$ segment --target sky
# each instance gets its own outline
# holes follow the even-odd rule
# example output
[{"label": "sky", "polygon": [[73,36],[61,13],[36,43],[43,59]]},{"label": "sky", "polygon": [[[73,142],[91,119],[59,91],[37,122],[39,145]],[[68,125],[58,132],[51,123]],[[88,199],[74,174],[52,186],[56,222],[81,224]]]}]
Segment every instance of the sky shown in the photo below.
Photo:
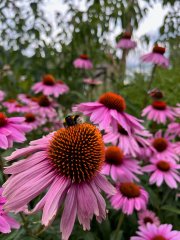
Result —
[{"label": "sky", "polygon": [[[152,47],[153,43],[157,40],[158,40],[158,31],[161,26],[162,26],[164,18],[167,13],[170,7],[165,7],[164,9],[161,3],[156,2],[153,6],[153,7],[149,9],[147,16],[143,19],[139,25],[139,29],[133,32],[133,37],[137,42],[137,44],[139,42],[139,38],[145,34],[149,34],[147,35],[150,36],[151,41],[149,47],[149,49],[143,49],[142,45],[138,44],[138,47],[137,52],[133,53],[135,55],[140,53],[143,54],[148,52]],[[44,5],[44,9],[46,13],[48,18],[50,18],[52,22],[55,26],[55,11],[59,11],[64,14],[67,10],[67,5],[63,4],[63,0],[47,0],[46,4]],[[135,58],[130,54],[128,57],[127,62],[127,66],[132,67],[136,67],[139,65],[139,61],[134,62],[134,59],[138,59],[140,58]],[[112,45],[115,46],[115,37],[120,33],[119,28],[116,28],[110,35],[109,40]],[[74,2],[80,10],[85,10],[86,8],[83,2],[85,1],[74,0]],[[143,7],[144,6],[144,2],[143,0],[139,0],[139,4]],[[121,51],[117,52],[118,57],[119,56],[121,55]]]},{"label": "sky", "polygon": [[[163,8],[161,4],[162,3],[155,3],[153,6],[153,8],[150,8],[147,15],[144,19],[143,22],[142,20],[138,29],[135,33],[136,37],[138,37],[138,38],[144,34],[148,33],[149,34],[153,36],[154,35],[156,35],[156,33],[159,28],[162,24],[165,16],[169,8],[170,7]],[[67,9],[67,5],[65,4],[63,4],[63,0],[50,0],[48,1],[47,1],[44,7],[45,10],[47,14],[47,16],[52,17],[57,10],[63,13],[65,13]],[[83,1],[75,0],[74,1],[76,5],[77,5],[80,10],[84,10],[86,9],[83,3]],[[139,0],[140,5],[143,6],[144,6],[144,2],[143,0]],[[55,18],[52,20],[55,21]]]}]

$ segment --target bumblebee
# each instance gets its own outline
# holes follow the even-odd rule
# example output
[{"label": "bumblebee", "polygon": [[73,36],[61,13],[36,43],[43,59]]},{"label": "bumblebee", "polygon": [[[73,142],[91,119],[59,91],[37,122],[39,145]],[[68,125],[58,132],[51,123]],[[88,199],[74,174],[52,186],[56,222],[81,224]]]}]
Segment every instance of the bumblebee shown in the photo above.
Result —
[{"label": "bumblebee", "polygon": [[81,115],[69,115],[67,116],[66,116],[63,123],[64,127],[66,127],[66,128],[70,126],[73,126],[77,124],[83,123],[83,119],[79,116]]}]

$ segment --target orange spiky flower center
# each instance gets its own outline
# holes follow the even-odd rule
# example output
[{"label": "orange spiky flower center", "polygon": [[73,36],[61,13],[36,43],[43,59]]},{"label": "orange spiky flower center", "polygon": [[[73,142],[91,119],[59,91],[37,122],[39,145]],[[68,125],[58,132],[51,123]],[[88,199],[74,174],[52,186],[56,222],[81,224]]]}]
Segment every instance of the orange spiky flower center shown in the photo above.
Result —
[{"label": "orange spiky flower center", "polygon": [[155,45],[153,48],[153,52],[156,53],[158,53],[162,55],[165,53],[166,48],[158,46],[159,45]]},{"label": "orange spiky flower center", "polygon": [[50,102],[48,98],[49,97],[47,97],[43,95],[39,97],[38,102],[41,107],[46,107],[50,106],[51,103]]},{"label": "orange spiky flower center", "polygon": [[51,74],[47,74],[45,75],[44,75],[42,80],[44,85],[51,86],[53,86],[55,83],[55,79]]},{"label": "orange spiky flower center", "polygon": [[84,60],[88,60],[89,58],[87,54],[82,54],[81,53],[80,58]]},{"label": "orange spiky flower center", "polygon": [[154,109],[161,110],[165,110],[167,105],[166,106],[166,102],[162,101],[153,101],[152,105]]},{"label": "orange spiky flower center", "polygon": [[169,171],[170,167],[170,164],[166,161],[162,160],[157,163],[157,168],[162,171],[166,172]]},{"label": "orange spiky flower center", "polygon": [[74,182],[78,183],[82,182],[89,181],[100,171],[104,162],[104,145],[100,131],[94,126],[90,124],[86,123],[81,123],[83,124],[78,124],[64,128],[59,129],[54,135],[50,143],[48,154],[51,163],[60,175],[62,175],[70,179]]},{"label": "orange spiky flower center", "polygon": [[162,152],[167,149],[168,145],[167,140],[165,138],[161,137],[159,138],[155,138],[152,145],[153,145],[153,146],[158,152]]},{"label": "orange spiky flower center", "polygon": [[122,164],[124,155],[122,150],[119,147],[115,146],[110,146],[106,149],[105,154],[105,161],[109,164],[115,165],[117,166]]},{"label": "orange spiky flower center", "polygon": [[128,136],[128,132],[120,125],[118,125],[118,131],[120,134]]},{"label": "orange spiky flower center", "polygon": [[125,183],[121,183],[119,188],[122,195],[128,198],[135,198],[140,196],[140,188],[137,184],[130,182],[123,182]]},{"label": "orange spiky flower center", "polygon": [[152,240],[168,240],[166,238],[160,235],[158,235],[154,237],[153,236]]},{"label": "orange spiky flower center", "polygon": [[118,111],[119,112],[123,112],[126,108],[126,104],[124,98],[117,94],[111,92],[107,92],[107,93],[102,94],[99,99],[99,102],[103,104],[105,106],[110,109],[114,109]]},{"label": "orange spiky flower center", "polygon": [[4,113],[0,112],[0,127],[2,127],[6,125],[7,123],[6,115]]},{"label": "orange spiky flower center", "polygon": [[25,116],[25,121],[29,123],[31,123],[35,121],[36,119],[35,115],[32,113],[26,113]]}]

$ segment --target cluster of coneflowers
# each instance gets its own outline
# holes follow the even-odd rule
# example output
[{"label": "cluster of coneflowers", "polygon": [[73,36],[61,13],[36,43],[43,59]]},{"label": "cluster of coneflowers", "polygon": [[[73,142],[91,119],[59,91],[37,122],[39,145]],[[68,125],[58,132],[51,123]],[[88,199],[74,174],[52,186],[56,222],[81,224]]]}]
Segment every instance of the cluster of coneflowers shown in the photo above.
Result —
[{"label": "cluster of coneflowers", "polygon": [[[9,177],[0,190],[0,232],[9,233],[12,227],[18,229],[21,225],[8,214],[12,212],[30,215],[42,212],[42,223],[46,228],[52,223],[61,206],[63,206],[60,225],[60,230],[63,240],[68,240],[72,232],[77,218],[84,230],[90,230],[90,224],[94,215],[99,223],[107,217],[106,200],[100,192],[105,192],[107,199],[114,209],[126,215],[132,215],[134,211],[138,213],[138,226],[137,236],[131,237],[131,240],[180,240],[180,232],[173,230],[171,224],[162,224],[158,216],[149,209],[149,195],[141,181],[141,176],[148,174],[150,185],[154,184],[159,189],[164,182],[169,189],[177,189],[180,182],[179,165],[180,145],[178,139],[180,135],[180,124],[176,121],[180,115],[180,107],[171,107],[167,105],[161,92],[156,89],[150,93],[153,102],[142,111],[142,116],[157,124],[164,124],[164,128],[152,133],[144,127],[143,121],[129,114],[123,96],[112,92],[105,92],[94,102],[86,102],[75,105],[71,110],[75,113],[65,117],[64,125],[60,124],[61,120],[58,115],[58,102],[56,98],[69,91],[68,85],[56,79],[50,74],[43,76],[41,81],[33,85],[32,90],[37,95],[31,96],[24,94],[19,94],[16,99],[5,99],[5,93],[0,91],[1,110],[0,115],[0,149],[10,149],[15,141],[19,143],[25,141],[25,134],[40,128],[49,130],[48,134],[39,139],[31,141],[27,147],[19,148],[6,158],[6,162],[16,161],[4,168],[4,174]],[[151,61],[155,64],[165,66],[169,65],[163,55],[164,51],[161,47],[155,46],[152,53],[143,57],[143,61]],[[87,55],[83,54],[73,62],[76,68],[91,69],[93,65]],[[132,41],[130,33],[124,33],[117,47],[129,49],[136,47],[136,43]],[[29,203],[39,196],[39,200],[33,209],[29,209]],[[88,79],[87,83],[97,85],[97,81]],[[82,114],[90,119],[84,122],[80,116]],[[47,128],[49,121],[53,127],[52,132]],[[8,114],[14,114],[19,116],[9,118]]]}]

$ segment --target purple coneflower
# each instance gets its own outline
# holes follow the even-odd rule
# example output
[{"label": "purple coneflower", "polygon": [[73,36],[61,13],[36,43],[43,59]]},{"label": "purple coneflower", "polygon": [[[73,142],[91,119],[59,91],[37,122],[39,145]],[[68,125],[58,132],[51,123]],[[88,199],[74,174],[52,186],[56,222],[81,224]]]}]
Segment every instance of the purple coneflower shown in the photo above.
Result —
[{"label": "purple coneflower", "polygon": [[163,47],[161,47],[157,45],[156,44],[153,48],[153,49],[152,53],[150,53],[146,54],[141,57],[141,60],[145,62],[150,62],[163,67],[166,68],[169,66],[169,60],[165,57],[163,56],[165,52],[166,49]]},{"label": "purple coneflower", "polygon": [[24,159],[5,169],[5,174],[11,174],[11,176],[4,185],[4,195],[7,199],[5,206],[5,210],[18,212],[32,200],[40,194],[45,191],[44,197],[39,201],[35,207],[30,213],[33,213],[42,210],[42,224],[48,226],[52,222],[61,206],[63,205],[64,207],[61,219],[60,228],[63,240],[67,240],[71,233],[77,215],[79,222],[83,225],[83,229],[90,229],[90,220],[95,216],[100,223],[106,216],[106,203],[100,193],[101,189],[111,196],[115,191],[114,187],[99,173],[104,162],[104,146],[101,133],[95,126],[87,123],[82,123],[66,127],[58,130],[38,140],[31,142],[30,146],[15,151],[7,160],[14,160],[23,157]]},{"label": "purple coneflower", "polygon": [[171,160],[154,158],[150,160],[150,164],[142,168],[144,172],[149,172],[151,175],[149,181],[150,184],[152,184],[156,183],[157,186],[160,187],[164,181],[170,188],[177,188],[178,186],[177,182],[178,183],[180,183],[180,178],[178,170],[180,169],[180,164],[177,164],[175,161]]},{"label": "purple coneflower", "polygon": [[28,112],[24,115],[25,119],[25,123],[33,129],[37,129],[39,125],[40,126],[42,124],[40,119],[34,114],[30,112]]},{"label": "purple coneflower", "polygon": [[21,117],[12,117],[8,118],[3,112],[0,112],[0,148],[5,149],[10,148],[13,146],[13,142],[17,142],[20,143],[25,141],[26,139],[24,134],[32,129],[25,123],[25,118]]},{"label": "purple coneflower", "polygon": [[109,198],[112,206],[116,209],[121,209],[124,214],[131,215],[136,210],[138,211],[146,209],[146,206],[148,202],[148,193],[140,186],[132,182],[123,182],[116,186],[117,190],[117,193]]},{"label": "purple coneflower", "polygon": [[153,224],[157,226],[161,225],[160,224],[160,220],[159,219],[154,212],[151,211],[146,209],[147,210],[144,210],[138,213],[138,224],[141,226],[146,226],[148,222],[149,223]]},{"label": "purple coneflower", "polygon": [[164,224],[157,226],[154,224],[147,223],[147,225],[145,226],[140,226],[138,231],[137,232],[137,236],[134,236],[129,239],[132,240],[179,240],[180,238],[180,232],[178,231],[172,230],[172,225],[170,224]]},{"label": "purple coneflower", "polygon": [[163,159],[176,160],[178,161],[179,159],[177,155],[174,150],[175,144],[176,143],[171,142],[172,138],[167,132],[163,135],[161,130],[159,130],[159,131],[155,133],[154,137],[150,138],[149,140],[153,149],[152,153],[152,157],[154,158]]},{"label": "purple coneflower", "polygon": [[101,172],[102,173],[106,175],[110,175],[111,177],[114,181],[118,180],[122,180],[122,178],[125,178],[127,180],[132,181],[134,180],[139,181],[139,180],[135,174],[142,174],[138,161],[129,156],[125,156],[124,153],[119,147],[115,146],[108,146],[105,152],[105,163]]},{"label": "purple coneflower", "polygon": [[142,117],[147,116],[147,119],[159,123],[166,124],[167,120],[174,121],[176,114],[173,107],[168,106],[166,103],[166,102],[159,100],[155,100],[157,101],[153,101],[152,104],[144,108],[142,112]]},{"label": "purple coneflower", "polygon": [[46,74],[48,75],[44,75],[41,82],[36,83],[32,86],[32,90],[36,93],[40,93],[41,91],[44,95],[48,96],[52,95],[57,98],[58,96],[68,92],[69,91],[69,87],[62,81],[60,80],[56,81],[54,77],[50,74]]},{"label": "purple coneflower", "polygon": [[113,131],[117,128],[117,124],[121,125],[128,133],[129,134],[131,134],[131,129],[144,130],[144,127],[139,123],[142,122],[142,121],[129,114],[125,112],[126,106],[126,105],[125,101],[123,97],[117,94],[110,92],[108,92],[101,95],[98,101],[94,102],[81,103],[77,105],[73,108],[73,111],[78,111],[83,113],[84,115],[89,116],[91,121],[95,124],[99,124],[100,129],[109,130],[110,125],[113,129]]},{"label": "purple coneflower", "polygon": [[7,200],[3,197],[2,196],[3,188],[0,188],[0,233],[5,233],[3,234],[9,233],[11,232],[11,228],[14,229],[18,229],[20,228],[20,224],[14,219],[10,216],[9,217],[8,213],[3,210],[3,207],[6,201]]},{"label": "purple coneflower", "polygon": [[73,64],[75,68],[84,69],[92,69],[93,67],[93,65],[87,54],[82,54],[78,57],[80,58],[75,59],[73,63]]},{"label": "purple coneflower", "polygon": [[31,101],[30,106],[31,106],[30,109],[34,114],[38,115],[43,118],[47,118],[51,120],[57,117],[57,113],[54,107],[58,106],[57,105],[56,102],[52,101],[51,99],[46,96],[43,95]]},{"label": "purple coneflower", "polygon": [[130,50],[128,49],[133,49],[137,46],[136,42],[131,40],[131,34],[130,32],[126,32],[124,33],[123,33],[122,37],[118,43],[117,44],[116,48],[126,49]]}]

